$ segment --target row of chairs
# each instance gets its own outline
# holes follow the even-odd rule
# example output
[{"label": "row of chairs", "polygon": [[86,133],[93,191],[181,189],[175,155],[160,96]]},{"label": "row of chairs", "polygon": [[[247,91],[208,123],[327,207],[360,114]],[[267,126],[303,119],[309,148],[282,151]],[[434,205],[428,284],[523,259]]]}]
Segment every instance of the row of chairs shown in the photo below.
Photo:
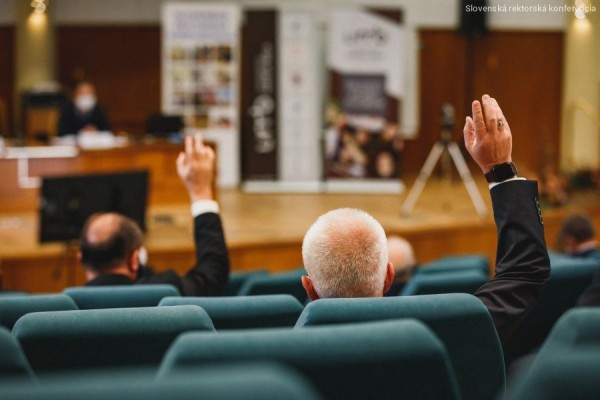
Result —
[{"label": "row of chairs", "polygon": [[[489,273],[489,261],[485,255],[473,255],[445,257],[422,265],[414,271],[414,275],[409,284],[406,285],[400,295],[440,294],[445,293],[465,293],[474,294],[477,289],[487,281]],[[223,294],[227,296],[241,296],[284,293],[293,295],[302,303],[307,302],[307,297],[299,279],[300,276],[306,273],[303,266],[288,273],[270,274],[264,269],[248,272],[239,272],[231,274],[229,283]]]},{"label": "row of chairs", "polygon": [[[141,366],[159,369],[159,376],[165,377],[189,366],[205,366],[220,361],[274,361],[293,366],[307,376],[326,398],[362,398],[371,389],[388,398],[391,393],[402,393],[409,398],[455,398],[457,392],[464,399],[493,399],[505,386],[505,376],[501,347],[489,313],[476,297],[465,294],[446,294],[429,296],[350,299],[326,299],[313,302],[304,308],[293,296],[285,296],[289,305],[294,301],[298,315],[294,327],[233,330],[216,332],[210,313],[234,309],[217,303],[236,301],[245,305],[248,314],[259,309],[250,302],[261,298],[270,303],[269,310],[281,302],[282,296],[270,296],[222,298],[166,298],[160,307],[41,312],[28,314],[19,319],[9,336],[21,346],[30,366],[37,376],[57,371],[105,367]],[[179,304],[186,299],[194,305],[204,301],[205,306]],[[25,366],[22,371],[25,375],[34,374]],[[12,362],[18,365],[20,360],[16,357]],[[267,318],[256,318],[264,322]]]},{"label": "row of chairs", "polygon": [[[77,400],[81,399],[92,400],[118,399],[123,400],[159,400],[175,398],[181,400],[209,399],[230,400],[246,399],[251,400],[318,400],[322,398],[312,384],[298,372],[283,364],[272,362],[250,362],[242,363],[215,364],[208,367],[191,368],[167,379],[156,379],[155,374],[142,370],[122,370],[105,373],[98,371],[87,373],[65,374],[46,379],[43,383],[35,384],[28,380],[2,381],[1,398],[5,400]],[[0,343],[2,334],[0,330]]]},{"label": "row of chairs", "polygon": [[[49,378],[37,385],[28,381],[2,381],[2,399],[96,399],[113,397],[125,399],[192,398],[204,397],[226,399],[240,398],[253,399],[338,399],[389,397],[429,399],[461,399],[461,392],[443,344],[423,323],[410,319],[390,321],[295,330],[253,330],[216,334],[196,332],[181,335],[169,349],[162,361],[158,373],[120,370],[117,374],[106,374],[96,371],[82,379],[80,374]],[[600,309],[585,308],[569,311],[560,319],[527,371],[509,391],[506,398],[515,400],[596,399],[600,388]],[[7,354],[20,355],[19,345],[6,330],[0,330],[0,364],[6,372]],[[21,353],[21,362],[26,363]]]}]

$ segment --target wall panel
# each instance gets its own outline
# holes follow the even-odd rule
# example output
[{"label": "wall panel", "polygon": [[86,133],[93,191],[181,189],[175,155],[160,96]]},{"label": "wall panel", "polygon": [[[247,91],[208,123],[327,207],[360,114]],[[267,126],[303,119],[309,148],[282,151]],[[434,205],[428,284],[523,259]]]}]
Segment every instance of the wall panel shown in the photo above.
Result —
[{"label": "wall panel", "polygon": [[[9,132],[2,132],[4,129],[3,122],[0,120],[0,135],[6,135],[13,136],[13,129],[12,120],[14,88],[13,83],[15,79],[15,73],[14,69],[15,59],[14,49],[15,35],[15,31],[13,26],[0,26],[0,99],[6,103],[6,127]],[[3,117],[1,109],[0,111],[0,118]]]},{"label": "wall panel", "polygon": [[523,172],[540,173],[545,166],[557,166],[560,152],[559,142],[563,41],[563,32],[516,32],[494,31],[482,38],[466,39],[452,30],[421,30],[420,35],[420,129],[418,139],[407,142],[402,167],[404,173],[413,174],[418,172],[432,146],[440,137],[441,106],[446,102],[453,104],[456,110],[456,124],[454,135],[473,171],[479,171],[464,149],[462,130],[466,113],[470,113],[470,102],[487,92],[497,98],[510,124],[513,135],[513,157]]},{"label": "wall panel", "polygon": [[159,25],[126,26],[118,25],[104,26],[70,26],[58,26],[57,37],[58,76],[61,83],[69,85],[82,77],[95,82],[100,101],[105,107],[115,131],[124,131],[135,134],[143,134],[147,115],[160,110],[160,29]]}]

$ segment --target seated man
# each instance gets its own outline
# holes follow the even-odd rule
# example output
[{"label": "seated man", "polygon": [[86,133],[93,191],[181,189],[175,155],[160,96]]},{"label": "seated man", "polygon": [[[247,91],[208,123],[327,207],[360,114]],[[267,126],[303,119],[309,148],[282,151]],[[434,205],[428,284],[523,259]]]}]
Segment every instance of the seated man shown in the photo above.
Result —
[{"label": "seated man", "polygon": [[[600,252],[592,220],[588,216],[581,214],[572,214],[566,218],[560,228],[557,238],[557,246],[558,250],[572,257],[581,258],[591,258],[600,261]],[[595,274],[590,285],[582,293],[577,302],[577,306],[600,306],[600,269]]]},{"label": "seated man", "polygon": [[392,263],[394,270],[394,279],[390,289],[384,294],[387,296],[396,296],[401,292],[405,285],[411,278],[414,270],[417,266],[417,264],[412,246],[407,240],[399,236],[392,235],[387,238],[387,244],[389,256],[389,262]]},{"label": "seated man", "polygon": [[558,250],[570,256],[579,258],[596,257],[600,258],[600,250],[595,235],[593,224],[590,218],[581,214],[572,214],[566,218],[560,228],[557,238],[557,244]]},{"label": "seated man", "polygon": [[[489,182],[498,236],[496,270],[496,275],[479,289],[476,294],[489,310],[503,344],[536,303],[550,272],[550,264],[545,241],[536,183],[518,178],[511,160],[512,138],[509,126],[496,100],[484,94],[481,103],[475,100],[472,105],[473,118],[467,117],[464,130],[466,148],[485,174]],[[364,211],[352,209],[337,209],[322,215],[309,229],[304,238],[302,251],[304,263],[308,276],[302,276],[302,284],[311,299],[338,297],[382,297],[394,280],[393,265],[389,262],[384,230],[378,222]]]},{"label": "seated man", "polygon": [[180,153],[177,162],[178,173],[188,191],[192,202],[191,209],[194,219],[194,234],[196,250],[196,264],[183,278],[171,270],[155,274],[142,273],[140,266],[143,238],[141,230],[132,220],[119,214],[111,213],[94,215],[86,222],[81,235],[81,262],[86,271],[88,281],[87,286],[132,284],[136,283],[153,284],[171,284],[178,288],[181,294],[186,296],[219,295],[227,283],[229,274],[229,259],[217,203],[213,199],[212,183],[214,178],[215,164],[215,156],[212,148],[203,145],[201,136],[192,137],[188,136],[185,141],[185,152]]},{"label": "seated man", "polygon": [[65,104],[61,109],[58,123],[57,132],[58,136],[71,135],[82,133],[92,133],[98,131],[110,131],[111,127],[106,116],[104,109],[97,102],[96,92],[93,84],[86,81],[81,81],[75,87],[73,93],[73,99]]}]

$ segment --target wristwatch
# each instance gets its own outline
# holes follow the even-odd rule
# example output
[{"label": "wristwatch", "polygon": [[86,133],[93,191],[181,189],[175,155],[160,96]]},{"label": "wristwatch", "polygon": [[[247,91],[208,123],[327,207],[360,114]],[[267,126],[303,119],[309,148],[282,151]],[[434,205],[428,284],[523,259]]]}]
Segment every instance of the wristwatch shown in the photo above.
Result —
[{"label": "wristwatch", "polygon": [[493,183],[502,182],[513,177],[517,176],[518,170],[513,162],[505,162],[507,163],[500,164],[494,167],[489,171],[485,173],[485,177],[488,183]]}]

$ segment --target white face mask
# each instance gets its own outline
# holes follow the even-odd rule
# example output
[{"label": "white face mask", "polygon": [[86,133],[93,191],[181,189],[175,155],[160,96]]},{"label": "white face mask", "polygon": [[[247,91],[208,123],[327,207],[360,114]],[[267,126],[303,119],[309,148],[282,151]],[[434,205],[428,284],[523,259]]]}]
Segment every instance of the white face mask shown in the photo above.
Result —
[{"label": "white face mask", "polygon": [[92,110],[96,104],[96,98],[94,95],[88,94],[84,94],[76,97],[74,101],[76,107],[82,112],[88,112]]}]

